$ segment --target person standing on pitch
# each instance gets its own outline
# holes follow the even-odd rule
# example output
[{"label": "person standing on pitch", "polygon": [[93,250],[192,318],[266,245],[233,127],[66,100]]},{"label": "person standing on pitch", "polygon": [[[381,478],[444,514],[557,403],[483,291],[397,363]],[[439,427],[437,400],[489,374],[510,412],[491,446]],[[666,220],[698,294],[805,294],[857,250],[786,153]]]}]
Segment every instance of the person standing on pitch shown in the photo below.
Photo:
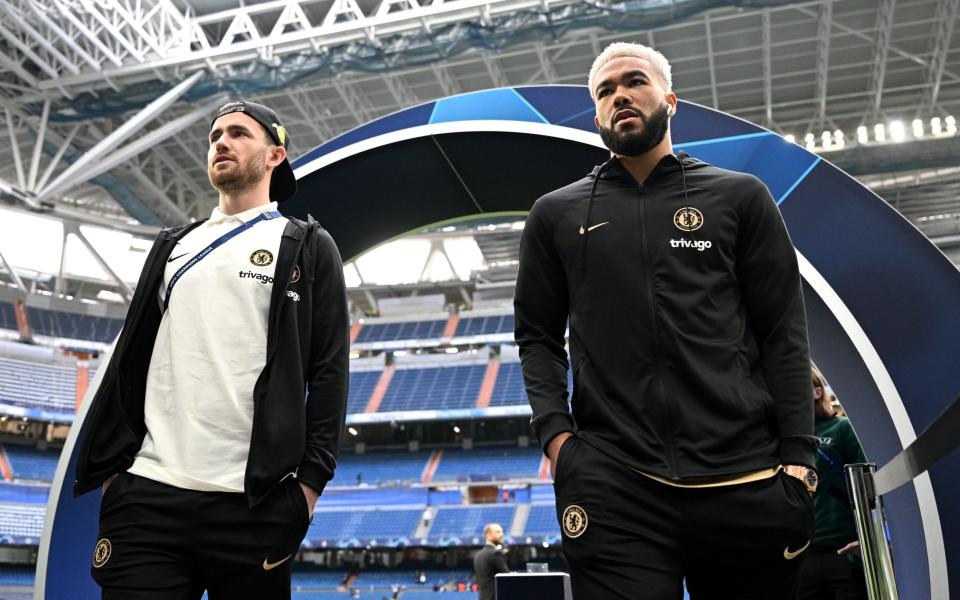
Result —
[{"label": "person standing on pitch", "polygon": [[91,406],[76,469],[75,495],[103,486],[99,530],[91,571],[106,600],[196,600],[207,590],[210,600],[281,600],[290,598],[290,558],[296,553],[311,520],[315,502],[334,472],[344,423],[348,381],[348,310],[341,261],[333,239],[310,217],[306,222],[280,215],[276,207],[296,192],[296,181],[287,158],[288,135],[275,111],[257,103],[240,101],[221,106],[210,127],[207,166],[210,183],[220,192],[219,203],[207,220],[160,232],[148,256],[122,331]]},{"label": "person standing on pitch", "polygon": [[478,600],[496,600],[495,579],[496,574],[510,572],[504,557],[505,551],[503,547],[504,533],[500,523],[488,523],[483,530],[485,544],[474,558],[474,570],[479,589]]},{"label": "person standing on pitch", "polygon": [[[680,600],[685,577],[692,599],[785,600],[791,593],[802,554],[813,534],[814,436],[806,325],[796,253],[769,190],[753,176],[717,168],[671,150],[670,119],[678,110],[668,61],[659,52],[638,44],[615,43],[606,48],[594,62],[588,79],[600,135],[613,156],[583,179],[539,198],[529,213],[522,236],[515,300],[516,336],[533,417],[531,422],[554,471],[557,511],[575,599]],[[571,416],[567,401],[567,359],[564,336],[567,322],[574,379]]]}]

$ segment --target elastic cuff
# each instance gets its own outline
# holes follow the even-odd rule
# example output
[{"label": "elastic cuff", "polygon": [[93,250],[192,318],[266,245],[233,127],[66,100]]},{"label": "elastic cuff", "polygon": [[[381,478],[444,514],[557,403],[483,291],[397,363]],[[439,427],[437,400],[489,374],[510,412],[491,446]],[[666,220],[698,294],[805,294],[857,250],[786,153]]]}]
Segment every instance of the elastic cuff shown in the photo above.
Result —
[{"label": "elastic cuff", "polygon": [[538,424],[537,431],[538,438],[541,443],[542,449],[545,455],[547,454],[547,449],[552,439],[561,433],[566,432],[574,433],[574,428],[572,420],[568,415],[554,414]]},{"label": "elastic cuff", "polygon": [[815,469],[815,460],[816,438],[809,436],[798,436],[794,437],[786,438],[780,440],[780,454],[781,464],[786,465],[802,465],[810,468]]},{"label": "elastic cuff", "polygon": [[322,493],[329,479],[324,469],[303,462],[298,469],[297,474],[298,481],[303,483],[314,489],[318,494]]}]

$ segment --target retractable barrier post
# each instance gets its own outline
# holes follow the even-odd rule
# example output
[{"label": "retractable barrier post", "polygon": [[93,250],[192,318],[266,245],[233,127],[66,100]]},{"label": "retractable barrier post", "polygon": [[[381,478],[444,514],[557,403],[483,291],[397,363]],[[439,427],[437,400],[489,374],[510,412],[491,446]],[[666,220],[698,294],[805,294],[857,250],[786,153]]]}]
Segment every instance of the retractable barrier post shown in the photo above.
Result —
[{"label": "retractable barrier post", "polygon": [[899,600],[894,578],[892,561],[886,537],[886,526],[881,497],[877,495],[874,481],[875,463],[846,465],[845,470],[847,484],[860,542],[869,600]]}]

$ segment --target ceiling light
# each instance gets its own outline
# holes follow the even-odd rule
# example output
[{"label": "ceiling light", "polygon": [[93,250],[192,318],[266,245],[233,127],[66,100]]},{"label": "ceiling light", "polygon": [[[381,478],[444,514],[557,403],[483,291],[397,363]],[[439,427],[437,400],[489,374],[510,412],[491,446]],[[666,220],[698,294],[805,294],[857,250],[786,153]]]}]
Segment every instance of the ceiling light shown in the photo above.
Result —
[{"label": "ceiling light", "polygon": [[861,125],[857,129],[857,133],[858,143],[865,144],[869,142],[868,132],[866,126]]},{"label": "ceiling light", "polygon": [[876,124],[874,127],[874,137],[877,142],[884,142],[886,138],[885,128],[883,124]]},{"label": "ceiling light", "polygon": [[923,122],[919,119],[914,119],[912,123],[913,136],[917,138],[923,137],[924,133],[923,126]]},{"label": "ceiling light", "polygon": [[451,354],[458,353],[459,349],[456,347],[449,347],[444,349],[445,353]]},{"label": "ceiling light", "polygon": [[905,138],[905,130],[903,122],[898,120],[890,122],[889,126],[890,136],[893,142],[902,142]]},{"label": "ceiling light", "polygon": [[358,435],[358,431],[357,429],[353,427],[349,427],[348,430],[348,431],[351,435],[356,436]]},{"label": "ceiling light", "polygon": [[453,429],[454,433],[458,434],[461,432],[461,428],[457,425],[454,425]]}]

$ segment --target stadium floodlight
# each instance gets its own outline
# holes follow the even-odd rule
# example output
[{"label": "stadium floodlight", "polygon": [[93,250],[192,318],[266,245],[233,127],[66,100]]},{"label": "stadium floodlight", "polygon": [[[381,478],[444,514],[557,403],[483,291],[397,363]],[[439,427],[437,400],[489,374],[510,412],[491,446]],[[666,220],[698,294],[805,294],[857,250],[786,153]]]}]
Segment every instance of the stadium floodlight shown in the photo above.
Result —
[{"label": "stadium floodlight", "polygon": [[843,132],[838,129],[833,132],[833,136],[835,145],[842,147],[845,145],[845,137]]},{"label": "stadium floodlight", "polygon": [[946,124],[946,129],[949,134],[955,134],[957,130],[956,120],[952,115],[948,115],[944,120]]},{"label": "stadium floodlight", "polygon": [[808,149],[813,149],[815,146],[815,136],[811,133],[807,133],[804,138],[805,142],[805,147]]},{"label": "stadium floodlight", "polygon": [[880,142],[884,142],[886,139],[886,130],[883,124],[878,123],[874,127],[874,135],[875,141]]},{"label": "stadium floodlight", "polygon": [[913,119],[912,124],[913,136],[917,138],[923,137],[924,133],[923,125],[923,121],[919,119]]},{"label": "stadium floodlight", "polygon": [[824,131],[821,135],[822,146],[825,148],[829,148],[832,144],[832,134],[828,131]]},{"label": "stadium floodlight", "polygon": [[450,354],[458,353],[459,352],[459,348],[455,347],[449,347],[444,349],[445,353]]},{"label": "stadium floodlight", "polygon": [[896,142],[900,142],[904,141],[905,137],[905,130],[903,122],[898,120],[890,122],[889,126],[890,136],[892,141]]},{"label": "stadium floodlight", "polygon": [[940,135],[942,131],[941,125],[941,121],[939,117],[933,117],[930,122],[931,133],[934,135]]},{"label": "stadium floodlight", "polygon": [[348,431],[351,435],[356,436],[358,435],[358,431],[357,429],[353,427],[349,427],[348,430]]},{"label": "stadium floodlight", "polygon": [[868,131],[866,126],[860,125],[857,129],[857,139],[860,144],[866,144],[869,142]]},{"label": "stadium floodlight", "polygon": [[454,425],[453,428],[454,433],[458,434],[461,433],[461,429],[458,425]]},{"label": "stadium floodlight", "polygon": [[794,135],[792,134],[788,134],[784,136],[784,139],[789,143],[796,143],[796,139]]}]

